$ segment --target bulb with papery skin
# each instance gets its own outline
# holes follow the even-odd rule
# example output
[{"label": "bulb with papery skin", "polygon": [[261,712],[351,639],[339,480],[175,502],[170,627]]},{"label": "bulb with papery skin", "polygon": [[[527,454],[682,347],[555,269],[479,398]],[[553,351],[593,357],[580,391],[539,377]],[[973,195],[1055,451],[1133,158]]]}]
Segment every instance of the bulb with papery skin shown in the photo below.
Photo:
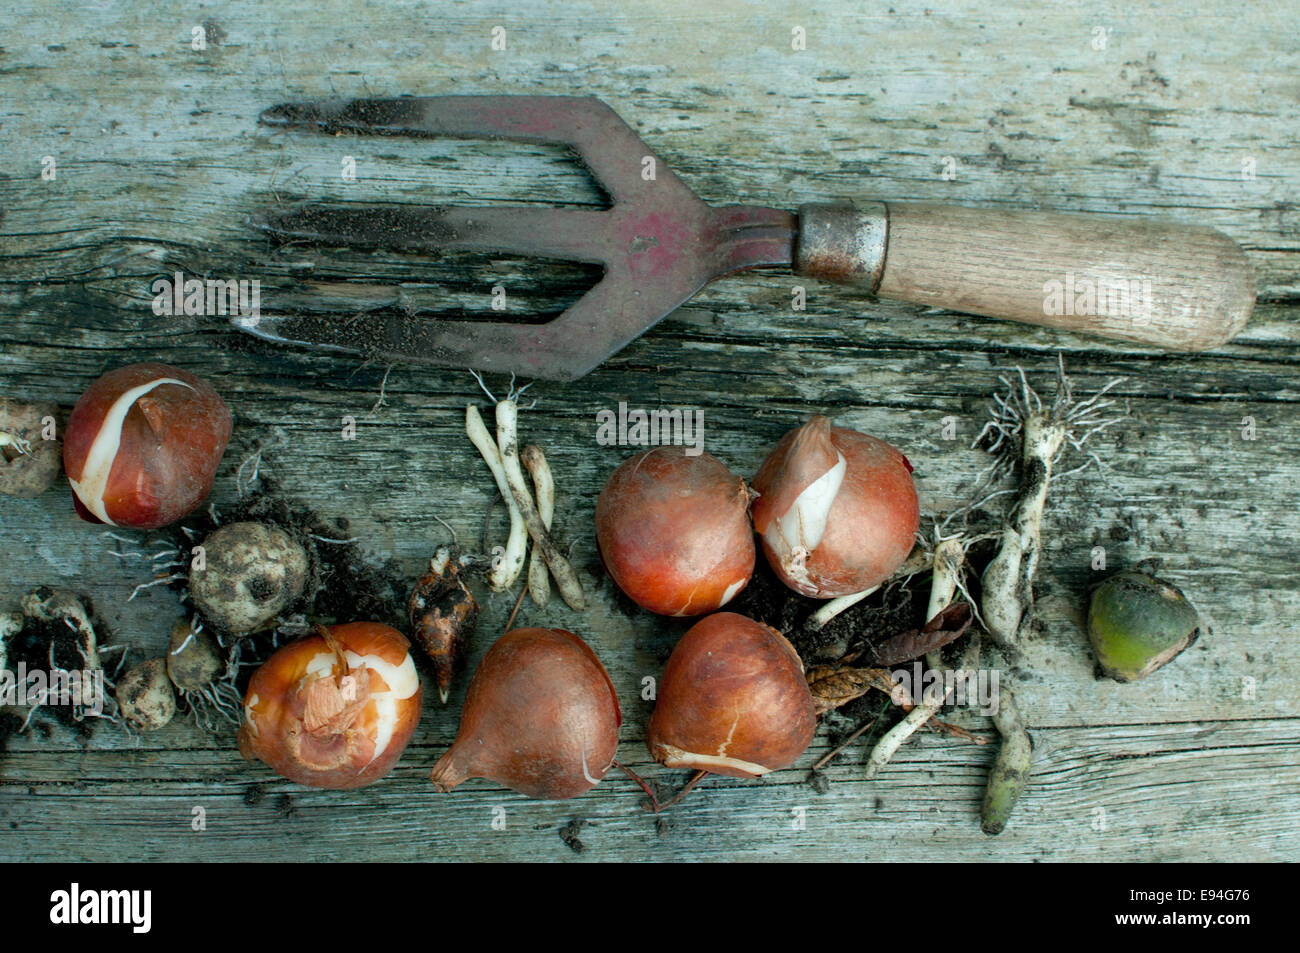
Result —
[{"label": "bulb with papery skin", "polygon": [[597,545],[607,571],[622,591],[641,607],[663,615],[686,617],[713,612],[734,598],[751,579],[756,556],[748,510],[750,496],[743,480],[709,453],[691,454],[676,446],[662,446],[634,455],[623,462],[610,477],[597,500],[595,515]]},{"label": "bulb with papery skin", "polygon": [[373,783],[389,773],[409,742],[419,718],[422,700],[419,680],[407,638],[395,629],[379,623],[356,622],[318,628],[318,633],[278,649],[254,674],[244,697],[244,721],[238,733],[239,749],[245,758],[261,760],[285,778],[304,785],[332,789],[353,789]]},{"label": "bulb with papery skin", "polygon": [[69,419],[63,442],[63,461],[79,514],[91,521],[146,530],[168,525],[196,510],[211,491],[217,468],[231,435],[232,421],[229,409],[211,385],[187,371],[160,363],[141,363],[113,370],[95,381],[79,399]]},{"label": "bulb with papery skin", "polygon": [[832,424],[828,418],[819,415],[785,435],[761,466],[751,485],[759,495],[750,508],[765,556],[778,576],[790,587],[803,595],[827,599],[859,592],[880,584],[902,564],[912,549],[919,522],[919,504],[909,462],[902,453],[880,439]]},{"label": "bulb with papery skin", "polygon": [[675,647],[665,667],[647,732],[647,746],[653,758],[667,767],[704,771],[732,777],[753,778],[791,765],[813,740],[816,728],[815,707],[800,658],[787,640],[775,629],[736,613],[718,612],[703,619],[690,628]]},{"label": "bulb with papery skin", "polygon": [[603,665],[589,646],[574,633],[558,629],[527,628],[508,631],[489,648],[468,686],[456,741],[433,768],[431,778],[437,791],[444,793],[471,778],[486,778],[533,798],[558,800],[578,796],[597,784],[613,765],[617,749],[621,712],[613,685]]}]

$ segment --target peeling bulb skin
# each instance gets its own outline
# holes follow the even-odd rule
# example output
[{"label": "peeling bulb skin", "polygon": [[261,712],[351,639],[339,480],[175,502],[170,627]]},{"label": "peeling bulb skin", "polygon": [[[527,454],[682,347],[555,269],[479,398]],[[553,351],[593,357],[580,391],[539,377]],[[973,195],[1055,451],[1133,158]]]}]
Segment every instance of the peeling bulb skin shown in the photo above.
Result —
[{"label": "peeling bulb skin", "polygon": [[814,702],[800,659],[788,641],[774,629],[735,613],[719,612],[696,623],[679,641],[665,668],[647,733],[647,744],[652,758],[670,768],[697,770],[738,778],[751,778],[792,765],[813,740],[817,723]]},{"label": "peeling bulb skin", "polygon": [[456,741],[434,767],[430,778],[441,794],[472,778],[485,778],[535,799],[560,800],[583,794],[601,780],[612,766],[617,750],[621,714],[617,696],[605,668],[587,644],[573,633],[558,629],[526,628],[509,631],[488,649],[468,688]]},{"label": "peeling bulb skin", "polygon": [[785,435],[764,462],[752,482],[758,496],[752,507],[754,526],[769,564],[787,585],[804,596],[828,599],[863,591],[881,583],[903,563],[912,548],[919,521],[919,504],[909,462],[903,454],[880,439],[845,428],[833,427],[827,417],[817,416]]},{"label": "peeling bulb skin", "polygon": [[174,523],[198,508],[211,490],[218,465],[230,438],[232,423],[230,411],[211,385],[182,369],[158,363],[142,363],[119,368],[96,380],[81,397],[68,420],[63,442],[63,461],[79,514],[90,520],[130,528],[150,530]]},{"label": "peeling bulb skin", "polygon": [[754,501],[752,512],[756,532],[789,549],[800,546],[810,551],[820,543],[832,503],[841,488],[846,467],[844,458],[833,444],[830,418],[820,415],[812,417],[807,424],[788,433],[776,450],[769,457],[755,482],[769,488]]},{"label": "peeling bulb skin", "polygon": [[283,777],[303,785],[338,790],[359,788],[376,782],[389,773],[410,741],[421,711],[421,690],[408,640],[399,631],[378,623],[358,622],[320,628],[318,633],[281,648],[253,674],[244,701],[245,719],[237,735],[242,756],[264,762]]},{"label": "peeling bulb skin", "polygon": [[624,461],[610,477],[598,498],[595,515],[597,544],[606,569],[622,591],[642,608],[666,616],[687,617],[702,615],[722,607],[744,588],[752,576],[756,555],[749,515],[750,494],[743,481],[708,452],[689,456],[681,446],[660,446],[635,455]]}]

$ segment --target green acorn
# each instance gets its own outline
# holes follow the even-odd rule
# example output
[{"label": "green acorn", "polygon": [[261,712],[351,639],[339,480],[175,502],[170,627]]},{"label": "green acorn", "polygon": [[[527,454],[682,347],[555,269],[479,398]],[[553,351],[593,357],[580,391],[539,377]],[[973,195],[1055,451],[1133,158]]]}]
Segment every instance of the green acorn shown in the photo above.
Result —
[{"label": "green acorn", "polygon": [[1143,678],[1166,664],[1190,646],[1200,636],[1203,623],[1194,607],[1176,587],[1142,571],[1131,569],[1115,574],[1099,585],[1093,593],[1088,618],[1089,637],[1102,671],[1116,681],[1129,682]]}]

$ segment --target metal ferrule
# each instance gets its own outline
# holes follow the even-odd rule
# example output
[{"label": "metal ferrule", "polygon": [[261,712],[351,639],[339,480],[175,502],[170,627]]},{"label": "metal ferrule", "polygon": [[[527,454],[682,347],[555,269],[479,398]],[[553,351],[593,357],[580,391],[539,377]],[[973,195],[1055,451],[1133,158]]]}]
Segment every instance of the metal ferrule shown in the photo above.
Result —
[{"label": "metal ferrule", "polygon": [[836,283],[860,285],[873,294],[879,287],[885,264],[888,227],[888,212],[885,203],[873,202],[856,205],[850,202],[803,204],[798,209],[798,225],[793,268],[796,273]]}]

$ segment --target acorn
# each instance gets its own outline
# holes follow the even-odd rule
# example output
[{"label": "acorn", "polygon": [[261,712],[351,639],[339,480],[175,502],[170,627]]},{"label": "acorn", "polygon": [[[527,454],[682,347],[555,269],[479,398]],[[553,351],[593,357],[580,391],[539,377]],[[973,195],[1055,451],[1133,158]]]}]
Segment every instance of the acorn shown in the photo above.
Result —
[{"label": "acorn", "polygon": [[1137,681],[1164,666],[1195,642],[1201,634],[1203,623],[1197,611],[1178,588],[1143,571],[1131,569],[1120,572],[1101,583],[1093,593],[1088,618],[1088,633],[1101,671],[1107,676],[1121,682]]}]

